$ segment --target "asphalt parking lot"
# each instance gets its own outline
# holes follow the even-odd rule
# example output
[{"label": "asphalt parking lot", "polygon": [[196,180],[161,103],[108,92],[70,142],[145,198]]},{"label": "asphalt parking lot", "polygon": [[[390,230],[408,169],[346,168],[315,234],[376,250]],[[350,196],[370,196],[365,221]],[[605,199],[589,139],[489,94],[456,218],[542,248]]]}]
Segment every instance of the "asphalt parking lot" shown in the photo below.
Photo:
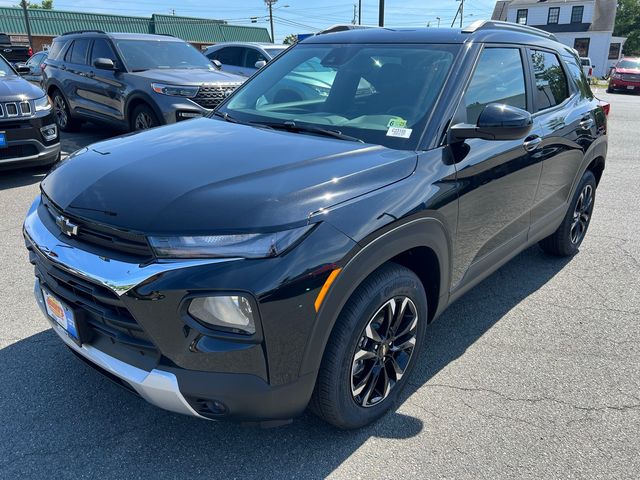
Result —
[{"label": "asphalt parking lot", "polygon": [[[640,188],[640,96],[599,94],[601,98],[611,102],[609,155],[590,230],[579,254],[570,260],[549,257],[536,247],[524,252],[460,300],[428,329],[429,346],[399,409],[372,426],[355,432],[338,432],[309,414],[282,428],[263,430],[227,423],[212,423],[164,412],[125,392],[78,362],[51,331],[32,298],[32,270],[22,243],[21,222],[44,174],[42,169],[0,174],[0,237],[2,274],[0,278],[0,472],[2,478],[296,478],[572,478],[638,478],[640,474]],[[66,153],[112,134],[89,124],[80,133],[64,136],[63,149]]]}]

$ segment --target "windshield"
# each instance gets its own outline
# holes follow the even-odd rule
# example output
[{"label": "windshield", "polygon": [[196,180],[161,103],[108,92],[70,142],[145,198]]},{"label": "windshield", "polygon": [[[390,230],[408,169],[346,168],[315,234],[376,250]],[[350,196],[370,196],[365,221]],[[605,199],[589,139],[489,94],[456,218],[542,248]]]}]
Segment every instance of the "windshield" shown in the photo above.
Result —
[{"label": "windshield", "polygon": [[186,42],[159,40],[116,40],[115,42],[124,62],[130,71],[140,71],[152,69],[204,69],[214,71],[213,65],[199,52],[192,46]]},{"label": "windshield", "polygon": [[380,45],[352,44],[348,45],[316,44],[301,44],[294,47],[259,73],[219,109],[237,121],[275,125],[312,126],[339,132],[366,142],[398,149],[415,149],[424,126],[443,86],[458,49],[459,45]]},{"label": "windshield", "polygon": [[0,78],[8,76],[16,75],[15,74],[9,64],[1,57],[0,58]]},{"label": "windshield", "polygon": [[640,69],[640,60],[633,60],[629,59],[627,60],[623,60],[619,62],[616,68],[629,69]]}]

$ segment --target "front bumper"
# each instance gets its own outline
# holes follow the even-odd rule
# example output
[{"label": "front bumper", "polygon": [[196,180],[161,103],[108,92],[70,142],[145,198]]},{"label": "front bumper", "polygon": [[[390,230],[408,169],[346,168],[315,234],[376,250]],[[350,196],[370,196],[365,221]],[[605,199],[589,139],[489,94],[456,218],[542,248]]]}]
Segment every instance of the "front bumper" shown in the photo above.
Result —
[{"label": "front bumper", "polygon": [[612,90],[626,90],[631,91],[640,92],[640,81],[629,81],[622,79],[618,79],[610,78],[609,83],[609,88]]},{"label": "front bumper", "polygon": [[[42,204],[38,198],[32,206],[24,223],[24,234],[30,257],[36,268],[36,299],[42,308],[41,285],[72,307],[82,309],[90,298],[81,292],[93,291],[93,295],[108,300],[105,304],[88,304],[94,311],[114,305],[131,312],[131,319],[146,337],[127,337],[121,344],[117,334],[111,339],[102,334],[103,325],[92,319],[99,331],[79,347],[57,324],[52,327],[69,348],[99,371],[158,407],[176,412],[211,419],[226,417],[248,421],[272,421],[287,420],[303,412],[314,388],[316,372],[300,371],[300,364],[314,319],[313,302],[327,272],[314,278],[300,265],[303,276],[292,276],[295,280],[278,291],[273,288],[291,268],[284,263],[301,261],[294,252],[282,259],[248,262],[235,259],[213,259],[143,264],[94,253],[90,248],[80,248],[69,238],[54,229],[44,220]],[[240,281],[245,282],[246,290],[253,292],[258,300],[261,320],[260,339],[248,341],[204,331],[182,319],[178,308],[187,294],[199,291],[219,291],[230,286],[237,290]],[[52,275],[65,281],[70,278],[72,287],[58,285]],[[250,280],[267,282],[263,287],[249,285]],[[320,236],[317,241],[326,247],[328,238]],[[211,409],[213,402],[223,405],[223,410]],[[339,244],[346,249],[352,245],[350,239]],[[153,344],[145,346],[139,342],[146,338]],[[328,233],[335,239],[335,232],[329,229]],[[281,272],[273,262],[280,262]],[[114,319],[122,324],[126,318]],[[138,343],[132,347],[125,342]],[[269,295],[260,295],[264,289]]]},{"label": "front bumper", "polygon": [[58,134],[53,140],[46,140],[41,131],[43,127],[56,124],[51,112],[44,115],[39,115],[28,118],[5,118],[0,121],[0,131],[5,133],[7,144],[7,148],[0,148],[0,168],[36,166],[53,164],[59,158],[60,150],[60,142]]}]

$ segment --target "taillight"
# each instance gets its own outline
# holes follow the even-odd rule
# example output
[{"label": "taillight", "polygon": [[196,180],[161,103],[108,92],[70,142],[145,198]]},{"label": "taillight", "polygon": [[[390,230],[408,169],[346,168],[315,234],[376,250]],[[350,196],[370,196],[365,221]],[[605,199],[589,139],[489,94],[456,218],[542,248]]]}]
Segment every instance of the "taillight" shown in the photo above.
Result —
[{"label": "taillight", "polygon": [[33,51],[32,47],[29,47],[28,52],[29,57],[31,57],[33,55]]},{"label": "taillight", "polygon": [[608,116],[610,112],[610,103],[600,100],[599,102],[600,108],[601,106],[606,116]]},{"label": "taillight", "polygon": [[588,75],[591,76],[592,76],[593,71],[592,68],[589,68]]}]

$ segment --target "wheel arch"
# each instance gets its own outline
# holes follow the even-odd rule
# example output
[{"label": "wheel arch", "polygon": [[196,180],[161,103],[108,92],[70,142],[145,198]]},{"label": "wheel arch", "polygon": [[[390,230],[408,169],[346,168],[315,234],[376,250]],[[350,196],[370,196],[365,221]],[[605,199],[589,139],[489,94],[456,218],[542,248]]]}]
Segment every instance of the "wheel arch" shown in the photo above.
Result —
[{"label": "wheel arch", "polygon": [[125,109],[124,116],[130,127],[132,119],[131,116],[136,107],[140,105],[146,105],[154,112],[161,125],[165,124],[165,119],[162,113],[150,96],[142,92],[137,92],[129,96],[125,105]]},{"label": "wheel arch", "polygon": [[587,166],[586,170],[591,171],[594,175],[596,179],[596,185],[599,185],[601,179],[605,168],[605,158],[602,156],[598,156]]},{"label": "wheel arch", "polygon": [[430,217],[412,220],[388,230],[369,242],[346,263],[332,285],[318,312],[315,324],[306,347],[300,371],[301,375],[318,371],[330,335],[342,309],[357,287],[370,275],[381,266],[389,262],[395,262],[412,270],[422,280],[427,295],[429,310],[429,321],[433,320],[446,306],[448,297],[450,274],[450,239],[442,222],[435,218]]}]

